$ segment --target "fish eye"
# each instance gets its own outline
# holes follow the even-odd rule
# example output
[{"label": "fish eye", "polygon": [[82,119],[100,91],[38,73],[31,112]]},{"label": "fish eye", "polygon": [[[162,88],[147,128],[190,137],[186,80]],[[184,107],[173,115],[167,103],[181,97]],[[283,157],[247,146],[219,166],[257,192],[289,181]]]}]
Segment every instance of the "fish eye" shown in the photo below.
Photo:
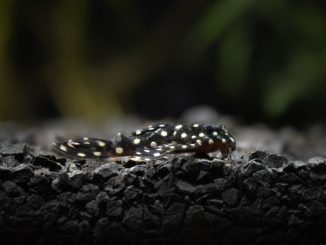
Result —
[{"label": "fish eye", "polygon": [[211,125],[204,125],[203,128],[205,132],[210,133],[214,131],[214,127]]}]

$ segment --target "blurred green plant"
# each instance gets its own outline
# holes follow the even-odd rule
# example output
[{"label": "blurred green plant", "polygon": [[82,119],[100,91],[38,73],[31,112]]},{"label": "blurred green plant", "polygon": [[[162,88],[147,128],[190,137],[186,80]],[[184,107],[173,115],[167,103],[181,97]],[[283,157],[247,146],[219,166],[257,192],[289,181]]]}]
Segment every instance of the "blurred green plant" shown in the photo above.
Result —
[{"label": "blurred green plant", "polygon": [[[38,98],[47,97],[62,116],[93,118],[99,120],[106,117],[133,111],[133,91],[145,81],[152,79],[172,69],[181,73],[193,74],[197,72],[214,74],[211,79],[215,81],[215,88],[216,94],[235,104],[249,97],[256,97],[252,108],[261,110],[266,117],[279,118],[286,114],[290,107],[304,99],[308,101],[317,97],[322,101],[326,102],[320,91],[325,88],[326,34],[325,6],[317,0],[307,2],[280,0],[257,1],[253,0],[187,1],[180,0],[173,2],[159,1],[153,5],[149,2],[137,2],[129,0],[106,0],[100,1],[78,0],[59,1],[46,3],[2,0],[0,7],[0,119],[22,119],[38,117],[36,107],[44,101]],[[19,40],[22,29],[41,45],[41,56],[48,57],[29,67],[23,55],[17,60],[34,71],[23,72],[16,60],[11,58],[14,52],[29,49],[29,44]],[[209,67],[202,66],[208,63],[214,63]],[[155,7],[157,3],[161,4],[159,9]]]},{"label": "blurred green plant", "polygon": [[16,109],[19,109],[15,105],[15,101],[10,96],[15,93],[14,83],[11,81],[14,79],[11,75],[9,71],[8,71],[10,67],[7,58],[7,54],[12,28],[12,1],[1,1],[0,4],[0,80],[0,118],[7,118],[13,117]]},{"label": "blurred green plant", "polygon": [[[253,84],[260,86],[262,91],[261,105],[266,116],[273,118],[281,117],[293,103],[299,100],[312,98],[319,95],[319,89],[324,88],[326,77],[325,61],[326,47],[326,24],[325,13],[311,3],[303,3],[297,6],[289,1],[267,1],[261,2],[250,0],[241,1],[218,1],[208,9],[189,35],[187,42],[188,46],[195,49],[190,58],[197,58],[216,41],[221,41],[218,51],[217,84],[217,88],[229,97],[237,98],[248,89],[257,92],[248,78],[248,74],[252,65],[252,53],[255,48],[254,43],[253,29],[256,23],[264,21],[276,29],[276,35],[282,36],[284,43],[279,43],[280,46],[285,45],[289,50],[285,67],[274,71],[275,67],[270,67],[270,72],[261,77],[261,80]],[[276,52],[282,52],[282,49],[276,50]],[[267,61],[272,56],[266,56]]]}]

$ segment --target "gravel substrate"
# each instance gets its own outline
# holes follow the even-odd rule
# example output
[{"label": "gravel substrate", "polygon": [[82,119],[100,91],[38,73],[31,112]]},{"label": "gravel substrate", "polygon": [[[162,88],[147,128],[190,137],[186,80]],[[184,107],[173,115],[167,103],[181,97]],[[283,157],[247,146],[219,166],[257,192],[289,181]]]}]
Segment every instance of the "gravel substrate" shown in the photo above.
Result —
[{"label": "gravel substrate", "polygon": [[206,156],[177,156],[167,159],[138,164],[132,161],[122,162],[111,162],[89,160],[83,161],[74,161],[52,155],[31,154],[26,144],[0,144],[0,244],[178,244],[326,244],[326,159],[318,157],[312,158],[307,161],[290,161],[284,156],[257,151],[237,159],[224,161]]}]

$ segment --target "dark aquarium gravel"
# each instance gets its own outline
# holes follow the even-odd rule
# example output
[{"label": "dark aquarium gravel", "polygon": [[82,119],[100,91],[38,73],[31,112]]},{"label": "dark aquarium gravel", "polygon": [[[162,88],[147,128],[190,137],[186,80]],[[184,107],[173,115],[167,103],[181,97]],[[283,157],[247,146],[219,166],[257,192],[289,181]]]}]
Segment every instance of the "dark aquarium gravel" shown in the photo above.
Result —
[{"label": "dark aquarium gravel", "polygon": [[[303,153],[302,147],[289,147],[290,138],[280,137],[276,134],[266,133],[265,137],[261,129],[255,136],[250,130],[246,135],[245,130],[238,129],[235,134],[239,137],[239,146],[231,158],[225,160],[203,154],[185,155],[172,155],[165,159],[151,160],[145,163],[138,163],[134,161],[116,161],[84,159],[79,160],[62,157],[43,147],[33,138],[41,138],[46,135],[47,129],[33,137],[24,138],[22,133],[18,138],[2,137],[0,144],[0,244],[45,244],[49,245],[72,244],[186,244],[190,245],[219,244],[325,244],[326,238],[326,158],[316,153],[325,151],[314,141],[316,147],[306,148],[307,154]],[[268,139],[273,143],[252,151],[253,140],[244,147],[244,139],[249,139],[251,134],[256,139]],[[290,149],[286,153],[274,149]]]}]

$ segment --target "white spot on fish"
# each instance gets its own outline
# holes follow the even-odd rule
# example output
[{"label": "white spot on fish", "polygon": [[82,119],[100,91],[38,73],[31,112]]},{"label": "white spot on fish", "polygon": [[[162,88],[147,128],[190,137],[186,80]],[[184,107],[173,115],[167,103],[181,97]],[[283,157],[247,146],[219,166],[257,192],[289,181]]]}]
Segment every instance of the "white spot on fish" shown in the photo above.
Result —
[{"label": "white spot on fish", "polygon": [[215,142],[211,139],[209,139],[208,142],[209,144],[213,144]]},{"label": "white spot on fish", "polygon": [[124,150],[123,149],[122,147],[117,147],[116,146],[115,151],[117,154],[122,154]]},{"label": "white spot on fish", "polygon": [[204,137],[205,135],[202,131],[200,134],[199,132],[199,137]]},{"label": "white spot on fish", "polygon": [[87,155],[84,153],[79,152],[78,154],[77,152],[77,156],[81,157],[85,157]]},{"label": "white spot on fish", "polygon": [[133,140],[133,144],[139,144],[140,143],[140,139],[139,138],[136,138]]},{"label": "white spot on fish", "polygon": [[59,149],[63,151],[67,151],[67,147],[63,145],[60,145]]},{"label": "white spot on fish", "polygon": [[157,147],[157,143],[154,141],[153,140],[150,144],[150,145],[152,148],[156,148]]},{"label": "white spot on fish", "polygon": [[174,129],[178,130],[182,128],[182,125],[180,124],[174,127],[176,128]]},{"label": "white spot on fish", "polygon": [[181,138],[186,138],[187,136],[187,134],[186,133],[182,133],[181,136]]},{"label": "white spot on fish", "polygon": [[166,131],[162,131],[161,134],[161,136],[166,137],[167,136],[167,132]]},{"label": "white spot on fish", "polygon": [[222,143],[225,144],[226,143],[226,139],[222,138]]},{"label": "white spot on fish", "polygon": [[92,153],[94,154],[93,155],[98,157],[102,155],[102,153],[97,151]]},{"label": "white spot on fish", "polygon": [[95,141],[97,142],[98,146],[103,147],[107,144],[106,143],[100,140]]}]

